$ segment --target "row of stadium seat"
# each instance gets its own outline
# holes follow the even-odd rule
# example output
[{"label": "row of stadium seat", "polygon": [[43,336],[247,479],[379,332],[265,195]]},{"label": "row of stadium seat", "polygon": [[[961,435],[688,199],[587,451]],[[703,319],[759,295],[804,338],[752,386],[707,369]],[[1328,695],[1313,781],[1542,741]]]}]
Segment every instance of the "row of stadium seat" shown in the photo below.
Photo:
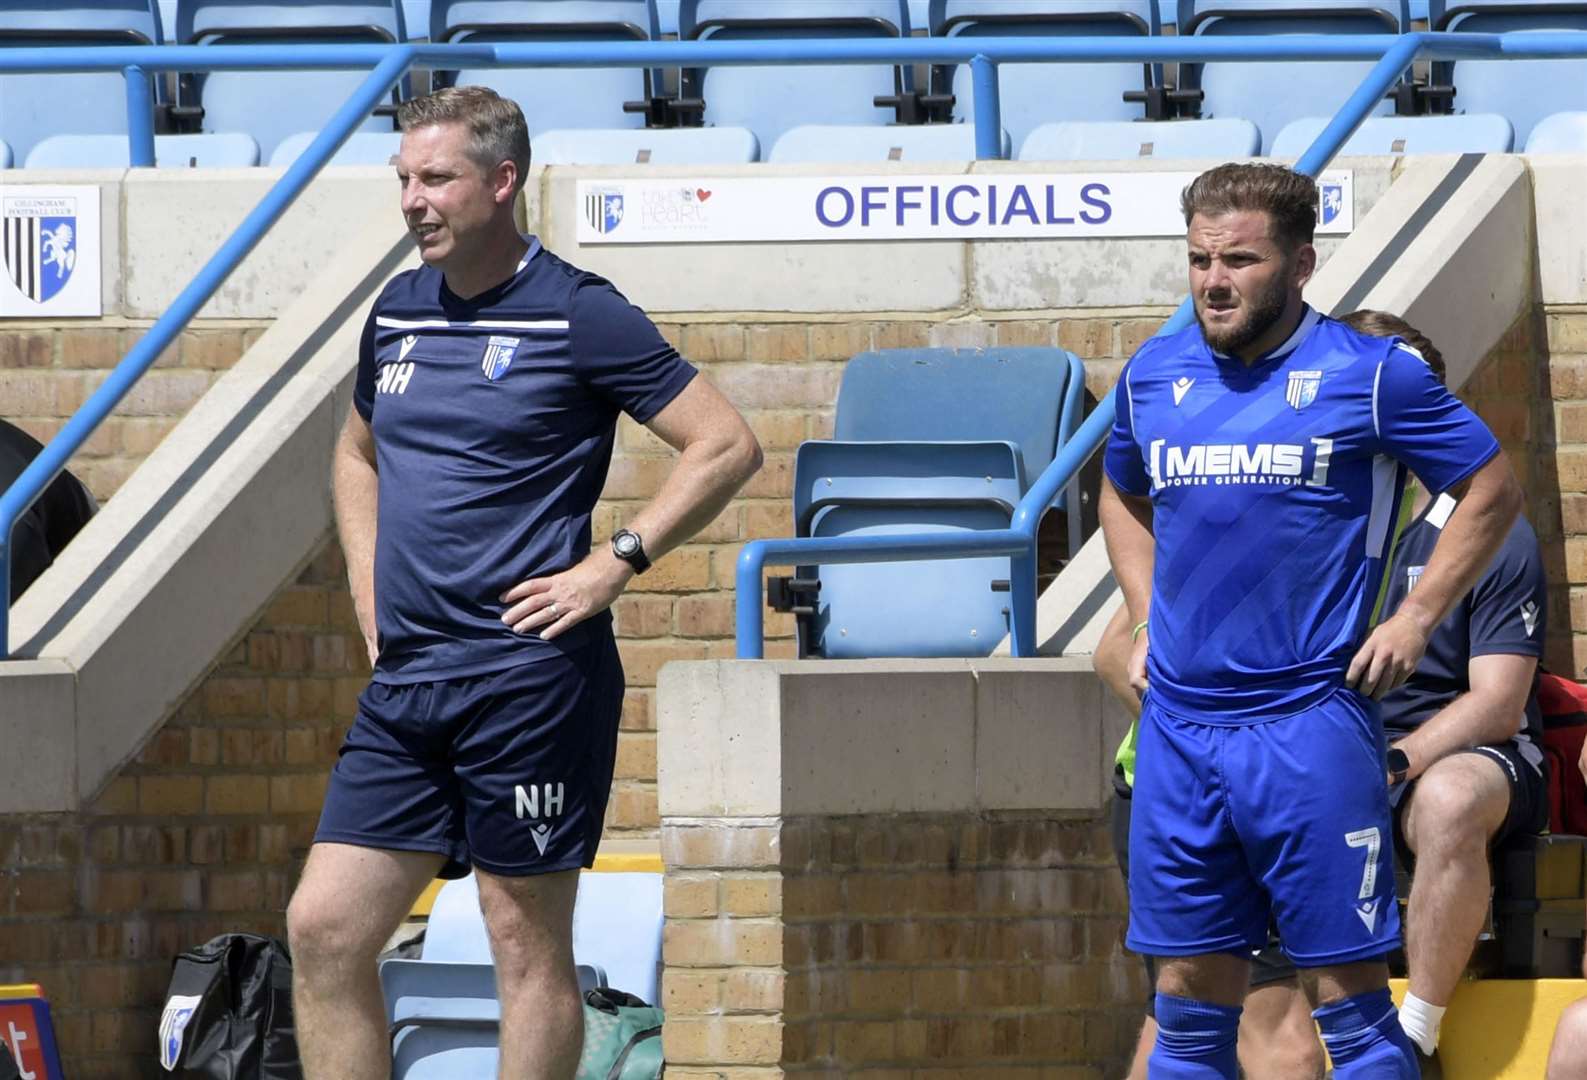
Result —
[{"label": "row of stadium seat", "polygon": [[[880,127],[805,125],[789,129],[765,155],[755,135],[746,128],[726,127],[598,131],[556,130],[541,133],[533,139],[533,161],[543,165],[618,165],[633,164],[722,165],[751,163],[955,162],[975,158],[975,131],[966,124]],[[1070,122],[1041,125],[1026,136],[1015,160],[1049,162],[1251,157],[1261,143],[1254,124],[1238,119],[1151,122]],[[1490,115],[1369,118],[1343,146],[1341,154],[1496,153],[1514,150],[1514,131],[1505,117]],[[316,135],[304,131],[283,139],[266,161],[256,140],[243,133],[160,135],[154,139],[157,168],[287,166],[298,158]],[[24,161],[15,162],[11,148],[0,140],[0,169],[126,168],[129,164],[128,142],[121,135],[56,135],[37,143]],[[1535,126],[1524,149],[1528,153],[1587,153],[1587,111],[1553,114]],[[385,165],[398,150],[401,136],[393,132],[355,132],[330,161],[336,165]],[[1298,158],[1322,132],[1329,119],[1315,116],[1291,122],[1273,141],[1272,156]],[[1012,140],[1003,132],[1003,154],[1008,157]]]},{"label": "row of stadium seat", "polygon": [[[524,105],[532,134],[551,128],[622,129],[683,124],[749,128],[765,148],[791,128],[809,123],[883,125],[897,120],[970,119],[974,107],[967,65],[934,65],[924,90],[917,91],[914,65],[727,67],[658,72],[629,69],[483,69],[433,73],[436,84],[488,83]],[[1042,123],[1067,120],[1124,121],[1186,115],[1250,120],[1269,152],[1285,124],[1326,111],[1365,76],[1369,61],[1181,64],[1172,87],[1162,64],[1005,64],[999,73],[1003,123],[1016,146]],[[0,0],[0,46],[176,41],[199,44],[400,41],[409,37],[403,0],[353,0],[285,5],[254,0],[173,0],[169,39],[157,0],[67,0],[46,9],[33,0]],[[182,76],[169,95],[159,86],[160,120],[171,130],[248,133],[268,162],[283,138],[320,126],[363,76],[355,72],[219,72]],[[1429,84],[1405,87],[1379,114],[1459,107],[1466,113],[1496,113],[1510,121],[1516,145],[1526,145],[1535,122],[1554,111],[1587,110],[1587,60],[1478,61],[1433,65]],[[659,0],[430,0],[427,31],[438,42],[648,41],[662,35]],[[688,40],[899,38],[912,34],[911,4],[902,0],[678,0],[677,34]],[[928,0],[926,18],[931,36],[1101,36],[1145,39],[1165,32],[1161,0]],[[1177,0],[1170,25],[1182,36],[1312,33],[1383,34],[1408,29],[1411,12],[1407,0]],[[49,134],[125,132],[125,98],[120,75],[0,76],[0,133],[22,161]],[[1427,13],[1434,25],[1458,31],[1587,30],[1587,0],[1430,0]],[[392,130],[389,115],[367,120],[364,131]]]}]

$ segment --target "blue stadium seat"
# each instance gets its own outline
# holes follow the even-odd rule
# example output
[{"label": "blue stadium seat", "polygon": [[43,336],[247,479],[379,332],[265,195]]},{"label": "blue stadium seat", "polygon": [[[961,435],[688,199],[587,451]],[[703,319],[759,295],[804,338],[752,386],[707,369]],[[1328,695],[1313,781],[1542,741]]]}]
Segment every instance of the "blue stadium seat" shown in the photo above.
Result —
[{"label": "blue stadium seat", "polygon": [[[1525,147],[1535,124],[1547,115],[1563,111],[1587,110],[1587,58],[1546,60],[1470,60],[1434,64],[1433,82],[1455,87],[1454,107],[1457,112],[1497,112],[1507,117],[1514,126],[1516,143]],[[1431,0],[1430,15],[1434,29],[1457,32],[1492,33],[1539,31],[1587,31],[1587,0]]]},{"label": "blue stadium seat", "polygon": [[[1289,121],[1319,112],[1331,113],[1342,105],[1371,69],[1373,61],[1259,62],[1234,62],[1179,65],[1180,89],[1201,89],[1205,95],[1200,114],[1208,118],[1240,116],[1252,120],[1263,135],[1264,147],[1270,147],[1275,136]],[[1395,34],[1401,31],[1405,9],[1401,0],[1289,0],[1179,0],[1179,35],[1184,36],[1237,36],[1307,34]],[[1374,115],[1385,115],[1393,111],[1387,99],[1376,107]]]},{"label": "blue stadium seat", "polygon": [[[1033,129],[1044,122],[1069,120],[1124,121],[1145,117],[1143,104],[1125,101],[1124,93],[1147,91],[1158,79],[1150,65],[1129,62],[1085,64],[1007,64],[998,71],[1002,122],[1017,146]],[[1048,37],[1096,36],[1146,38],[1160,33],[1159,10],[1154,0],[930,0],[930,26],[932,37],[1019,36]],[[974,118],[974,100],[970,67],[966,64],[933,69],[934,90],[954,93],[953,117],[966,123]]]},{"label": "blue stadium seat", "polygon": [[[658,37],[654,0],[537,0],[532,4],[509,0],[431,0],[430,36],[436,43],[643,41]],[[645,126],[644,111],[625,111],[626,102],[642,102],[652,94],[652,72],[635,68],[514,68],[510,69],[474,69],[436,73],[437,85],[487,85],[521,104],[531,135],[554,128],[630,129]]]},{"label": "blue stadium seat", "polygon": [[1525,146],[1525,153],[1532,154],[1566,153],[1573,154],[1587,154],[1587,112],[1562,112],[1546,117],[1534,126]]},{"label": "blue stadium seat", "polygon": [[[158,168],[244,168],[259,165],[260,149],[251,136],[239,132],[185,135],[156,135],[155,140],[155,163]],[[125,135],[57,135],[42,140],[28,153],[24,167],[31,169],[102,168],[127,168],[130,164],[130,147]]]},{"label": "blue stadium seat", "polygon": [[[460,1076],[494,1076],[500,1010],[494,971],[479,902],[476,879],[473,875],[445,884],[432,906],[420,959],[386,959],[378,970],[394,1040],[394,1079],[447,1080]],[[648,987],[653,995],[660,954],[661,895],[660,875],[654,874],[580,875],[580,903],[585,905],[586,877],[607,877],[631,879],[612,883],[600,899],[611,910],[615,896],[612,886],[622,890],[621,905],[636,927],[655,926]],[[611,912],[589,933],[614,954],[625,948],[636,955],[624,958],[626,976],[635,981],[646,973],[640,955],[647,944],[617,924],[620,917]],[[580,992],[608,985],[604,970],[584,962],[577,966]],[[581,955],[577,907],[575,913],[575,955]],[[635,882],[635,878],[655,879],[653,883]]]},{"label": "blue stadium seat", "polygon": [[[850,125],[803,125],[789,129],[773,147],[767,160],[776,163],[811,162],[872,162],[885,161],[928,162],[967,162],[976,159],[976,132],[971,124],[932,124],[928,125],[854,126]],[[1008,158],[1011,145],[1009,132],[1002,132],[1002,157]]]},{"label": "blue stadium seat", "polygon": [[[0,133],[11,146],[17,160],[23,160],[40,140],[59,133],[100,134],[125,133],[127,121],[125,82],[120,72],[96,73],[0,75]],[[43,3],[38,0],[0,0],[0,49],[48,46],[90,46],[160,44],[163,40],[159,11],[152,0],[61,0],[57,3]],[[156,100],[164,100],[156,80]]]},{"label": "blue stadium seat", "polygon": [[[1514,131],[1509,121],[1496,113],[1448,116],[1374,117],[1367,119],[1340,148],[1341,155],[1366,155],[1434,153],[1502,153],[1511,151],[1514,144]],[[1326,117],[1308,117],[1290,122],[1274,138],[1270,151],[1271,156],[1284,158],[1297,157],[1310,147],[1331,120]]]},{"label": "blue stadium seat", "polygon": [[[804,442],[796,454],[794,504],[798,535],[824,537],[975,531],[1008,528],[1025,482],[1017,445],[1011,442],[859,442],[838,440]],[[801,655],[821,655],[830,659],[884,656],[987,656],[1008,632],[1008,595],[1009,558],[985,557],[972,559],[802,567],[796,576],[820,581],[810,619],[800,619]]]},{"label": "blue stadium seat", "polygon": [[[332,156],[327,165],[390,165],[390,159],[400,150],[401,134],[396,132],[355,131]],[[319,133],[315,131],[304,131],[287,136],[278,143],[268,160],[270,167],[287,167],[303,153]]]},{"label": "blue stadium seat", "polygon": [[[1078,423],[1084,380],[1081,364],[1072,354],[1049,348],[899,349],[859,354],[846,366],[835,413],[834,440],[806,442],[796,456],[794,510],[798,536],[875,535],[1007,528],[1013,508]],[[1007,557],[799,568],[785,604],[810,605],[798,618],[801,656],[973,656],[989,654],[1007,631]],[[1066,499],[1073,539],[1078,535],[1078,500]],[[813,598],[797,583],[811,580],[821,583]]]},{"label": "blue stadium seat", "polygon": [[1065,122],[1044,124],[1032,130],[1019,150],[1019,160],[1054,161],[1085,161],[1152,158],[1239,158],[1257,155],[1261,136],[1252,122],[1236,118],[1142,122]]},{"label": "blue stadium seat", "polygon": [[759,159],[759,144],[752,132],[744,128],[717,127],[713,128],[693,128],[621,130],[551,130],[535,135],[532,144],[532,162],[545,165],[591,165],[656,164],[701,165],[753,163]]},{"label": "blue stadium seat", "polygon": [[[183,75],[180,105],[203,108],[202,130],[206,132],[246,131],[256,139],[264,159],[269,160],[284,137],[306,130],[319,130],[368,75],[362,71],[258,71]],[[400,0],[342,0],[338,2],[285,4],[254,0],[178,0],[174,38],[177,43],[217,46],[237,44],[381,43],[407,40]],[[391,117],[374,115],[361,125],[360,131],[393,131]]]},{"label": "blue stadium seat", "polygon": [[[896,117],[893,108],[875,106],[874,99],[913,89],[911,66],[863,65],[735,66],[684,70],[683,98],[703,101],[703,122],[707,125],[744,126],[755,132],[762,146],[773,146],[785,131],[802,123],[887,125]],[[762,0],[682,0],[679,10],[680,39],[721,41],[790,38],[894,38],[910,36],[908,0],[802,0],[797,4],[770,4]]]},{"label": "blue stadium seat", "polygon": [[9,168],[12,166],[13,158],[13,153],[11,147],[4,141],[0,139],[0,169]]}]

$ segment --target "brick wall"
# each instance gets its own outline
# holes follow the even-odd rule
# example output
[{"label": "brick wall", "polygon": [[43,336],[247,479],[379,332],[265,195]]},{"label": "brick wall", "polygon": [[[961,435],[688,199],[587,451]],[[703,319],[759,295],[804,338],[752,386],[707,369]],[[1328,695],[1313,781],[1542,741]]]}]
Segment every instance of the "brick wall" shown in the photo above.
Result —
[{"label": "brick wall", "polygon": [[[217,665],[117,779],[81,815],[0,818],[0,980],[43,980],[59,1010],[60,1033],[73,1078],[141,1075],[153,1044],[153,1024],[173,953],[224,928],[281,932],[280,915],[312,833],[325,778],[366,673],[334,539],[330,539],[234,644],[217,643]],[[766,449],[767,465],[739,499],[693,542],[662,560],[617,604],[617,622],[629,688],[608,830],[642,836],[657,831],[654,675],[667,660],[727,656],[732,652],[732,573],[738,547],[749,538],[788,535],[793,452],[803,438],[827,435],[843,359],[866,348],[917,345],[1062,344],[1086,359],[1089,390],[1098,397],[1111,386],[1124,359],[1168,312],[1132,310],[1073,318],[1046,316],[996,321],[670,322],[661,329],[744,410]],[[1563,672],[1587,670],[1587,308],[1536,313],[1519,322],[1472,380],[1467,396],[1501,435],[1526,485],[1551,578],[1550,663]],[[204,324],[184,336],[72,466],[103,499],[261,330],[255,326]],[[51,435],[142,330],[135,325],[8,328],[0,334],[0,413],[43,436]],[[602,539],[651,495],[673,456],[643,428],[624,422],[595,530]],[[792,654],[791,623],[773,615],[768,656]],[[735,975],[733,994],[770,993],[771,975]],[[1119,997],[1139,989],[1119,977],[1106,993]],[[800,961],[789,970],[828,971],[825,961]],[[760,871],[785,882],[788,867]]]},{"label": "brick wall", "polygon": [[[185,413],[264,330],[260,323],[206,322],[184,331],[73,458],[68,466],[103,504]],[[92,325],[8,324],[0,333],[0,415],[47,443],[146,332],[149,324],[106,319]]]},{"label": "brick wall", "polygon": [[1137,1035],[1147,988],[1143,964],[1122,951],[1124,897],[1104,820],[1049,815],[896,815],[786,819],[757,826],[731,821],[667,822],[662,831],[667,866],[664,1005],[669,1012],[664,1041],[670,1074],[681,1077],[862,1076],[1019,1076],[1095,1080],[1121,1072]]}]

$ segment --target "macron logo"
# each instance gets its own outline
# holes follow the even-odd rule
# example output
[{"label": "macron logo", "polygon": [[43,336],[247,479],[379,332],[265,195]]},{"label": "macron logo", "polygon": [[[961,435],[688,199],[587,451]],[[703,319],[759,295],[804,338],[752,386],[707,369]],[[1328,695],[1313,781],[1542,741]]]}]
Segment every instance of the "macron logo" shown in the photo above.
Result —
[{"label": "macron logo", "polygon": [[1539,613],[1539,606],[1533,601],[1529,600],[1520,607],[1520,612],[1528,638],[1532,636],[1537,624]]},{"label": "macron logo", "polygon": [[1181,377],[1172,384],[1172,390],[1174,404],[1177,408],[1192,386],[1195,380],[1188,377]]},{"label": "macron logo", "polygon": [[561,816],[565,797],[564,783],[538,785],[532,784],[515,786],[515,813],[519,821],[528,818],[533,822],[530,835],[541,855],[545,854],[552,828],[550,822],[539,820],[543,817]]},{"label": "macron logo", "polygon": [[1354,910],[1365,926],[1369,934],[1375,932],[1377,913],[1377,900],[1359,902]]},{"label": "macron logo", "polygon": [[376,385],[376,392],[382,394],[404,394],[412,377],[416,366],[413,361],[384,365],[380,370]]}]

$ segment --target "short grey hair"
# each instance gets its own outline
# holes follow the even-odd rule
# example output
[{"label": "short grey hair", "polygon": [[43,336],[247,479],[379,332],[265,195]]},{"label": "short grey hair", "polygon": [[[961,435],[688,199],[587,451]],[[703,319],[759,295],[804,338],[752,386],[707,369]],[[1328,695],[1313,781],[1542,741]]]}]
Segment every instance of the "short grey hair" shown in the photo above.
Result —
[{"label": "short grey hair", "polygon": [[526,181],[531,159],[530,141],[523,112],[516,102],[502,97],[487,86],[448,87],[407,101],[398,107],[397,120],[401,132],[438,124],[463,124],[469,132],[469,155],[486,170],[494,169],[501,162],[510,160],[516,165],[518,174],[515,192],[521,190]]}]

